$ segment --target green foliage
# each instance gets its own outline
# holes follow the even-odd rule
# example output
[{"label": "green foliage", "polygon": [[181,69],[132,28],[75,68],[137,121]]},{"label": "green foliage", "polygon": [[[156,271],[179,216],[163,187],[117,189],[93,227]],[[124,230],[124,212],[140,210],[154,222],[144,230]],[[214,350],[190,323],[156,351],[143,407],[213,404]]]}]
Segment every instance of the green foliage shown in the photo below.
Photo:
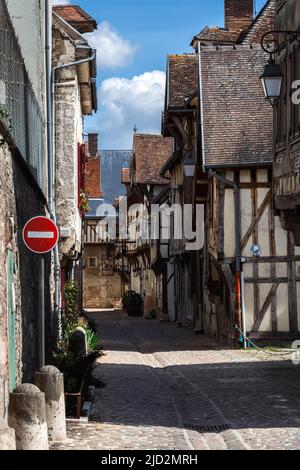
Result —
[{"label": "green foliage", "polygon": [[141,305],[143,303],[142,296],[134,291],[130,290],[126,292],[125,292],[122,299],[123,307],[126,309],[129,305],[136,304],[140,303]]},{"label": "green foliage", "polygon": [[65,287],[65,308],[61,312],[61,326],[62,336],[60,344],[60,349],[66,353],[68,352],[70,338],[72,334],[80,324],[80,311],[79,307],[80,291],[80,284],[77,282],[68,282]]},{"label": "green foliage", "polygon": [[97,350],[98,346],[98,340],[96,334],[92,329],[88,328],[84,331],[86,331],[87,342],[88,350],[89,352],[93,352]]},{"label": "green foliage", "polygon": [[[87,319],[82,316],[79,305],[80,295],[80,283],[76,282],[70,282],[65,285],[65,306],[61,313],[61,329],[62,335],[58,351],[53,357],[52,363],[64,374],[64,384],[66,393],[79,393],[81,385],[87,371],[91,365],[101,353],[99,352],[98,341],[96,334],[96,324],[89,323]],[[77,357],[70,349],[70,340],[73,333],[79,327],[83,328],[86,332],[88,349],[88,357]]]}]

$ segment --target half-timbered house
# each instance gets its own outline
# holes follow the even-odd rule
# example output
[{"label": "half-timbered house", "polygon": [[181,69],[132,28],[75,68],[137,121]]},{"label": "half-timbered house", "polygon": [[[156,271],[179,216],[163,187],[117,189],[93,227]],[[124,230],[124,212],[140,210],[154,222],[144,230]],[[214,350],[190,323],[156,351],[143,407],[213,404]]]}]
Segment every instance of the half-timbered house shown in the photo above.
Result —
[{"label": "half-timbered house", "polygon": [[300,302],[297,272],[298,252],[291,234],[282,229],[279,217],[275,211],[272,178],[273,154],[272,150],[273,134],[272,128],[273,112],[269,102],[265,100],[259,79],[267,58],[260,46],[260,39],[263,33],[271,29],[274,10],[274,1],[270,1],[234,45],[215,40],[213,45],[202,44],[199,38],[197,49],[199,60],[200,91],[201,165],[209,179],[206,213],[206,239],[204,268],[204,331],[217,336],[220,341],[232,343],[240,336],[240,331],[247,332],[249,337],[296,337],[299,331],[300,315]]}]

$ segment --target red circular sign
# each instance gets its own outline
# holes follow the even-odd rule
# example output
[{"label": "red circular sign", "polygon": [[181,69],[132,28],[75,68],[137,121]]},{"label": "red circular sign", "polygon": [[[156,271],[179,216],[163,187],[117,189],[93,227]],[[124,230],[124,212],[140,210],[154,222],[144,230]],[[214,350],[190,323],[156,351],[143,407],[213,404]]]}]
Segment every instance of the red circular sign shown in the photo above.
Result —
[{"label": "red circular sign", "polygon": [[59,237],[59,232],[57,227],[55,223],[49,218],[40,216],[33,218],[27,222],[23,230],[23,238],[24,242],[28,249],[35,253],[43,254],[51,251],[56,245],[58,241]]}]

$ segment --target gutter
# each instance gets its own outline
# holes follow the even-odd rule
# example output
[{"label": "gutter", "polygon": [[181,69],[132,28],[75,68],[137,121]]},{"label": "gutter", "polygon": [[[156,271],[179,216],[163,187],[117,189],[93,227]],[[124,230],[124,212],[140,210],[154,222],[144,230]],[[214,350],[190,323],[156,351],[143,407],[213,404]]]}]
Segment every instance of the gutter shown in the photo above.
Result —
[{"label": "gutter", "polygon": [[[48,166],[48,202],[50,217],[56,224],[56,210],[55,187],[55,166],[54,143],[54,104],[52,94],[52,10],[52,4],[51,0],[45,0],[45,50],[46,72],[47,120],[47,144]],[[55,285],[54,300],[54,313],[58,323],[58,337],[60,337],[61,311],[60,298],[61,276],[61,272],[59,256],[59,248],[57,243],[54,249],[54,281]]]}]

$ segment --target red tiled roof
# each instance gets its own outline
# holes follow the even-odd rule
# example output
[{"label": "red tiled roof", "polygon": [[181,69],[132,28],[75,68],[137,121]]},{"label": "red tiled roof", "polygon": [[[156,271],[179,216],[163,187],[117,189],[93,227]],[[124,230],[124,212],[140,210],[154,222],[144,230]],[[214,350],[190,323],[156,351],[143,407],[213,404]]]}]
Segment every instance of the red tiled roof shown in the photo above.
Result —
[{"label": "red tiled roof", "polygon": [[61,5],[57,6],[53,6],[53,11],[57,14],[67,22],[75,29],[82,33],[92,32],[97,28],[97,24],[95,20],[89,15],[80,7],[76,5]]},{"label": "red tiled roof", "polygon": [[135,134],[134,139],[134,156],[133,160],[134,182],[144,184],[166,184],[169,182],[160,176],[160,169],[169,158],[173,151],[173,138],[165,138],[159,135],[139,134]]},{"label": "red tiled roof", "polygon": [[170,55],[168,58],[168,77],[167,104],[168,108],[183,108],[185,105],[185,99],[192,96],[198,89],[198,58],[197,54],[184,54],[182,55]]}]

